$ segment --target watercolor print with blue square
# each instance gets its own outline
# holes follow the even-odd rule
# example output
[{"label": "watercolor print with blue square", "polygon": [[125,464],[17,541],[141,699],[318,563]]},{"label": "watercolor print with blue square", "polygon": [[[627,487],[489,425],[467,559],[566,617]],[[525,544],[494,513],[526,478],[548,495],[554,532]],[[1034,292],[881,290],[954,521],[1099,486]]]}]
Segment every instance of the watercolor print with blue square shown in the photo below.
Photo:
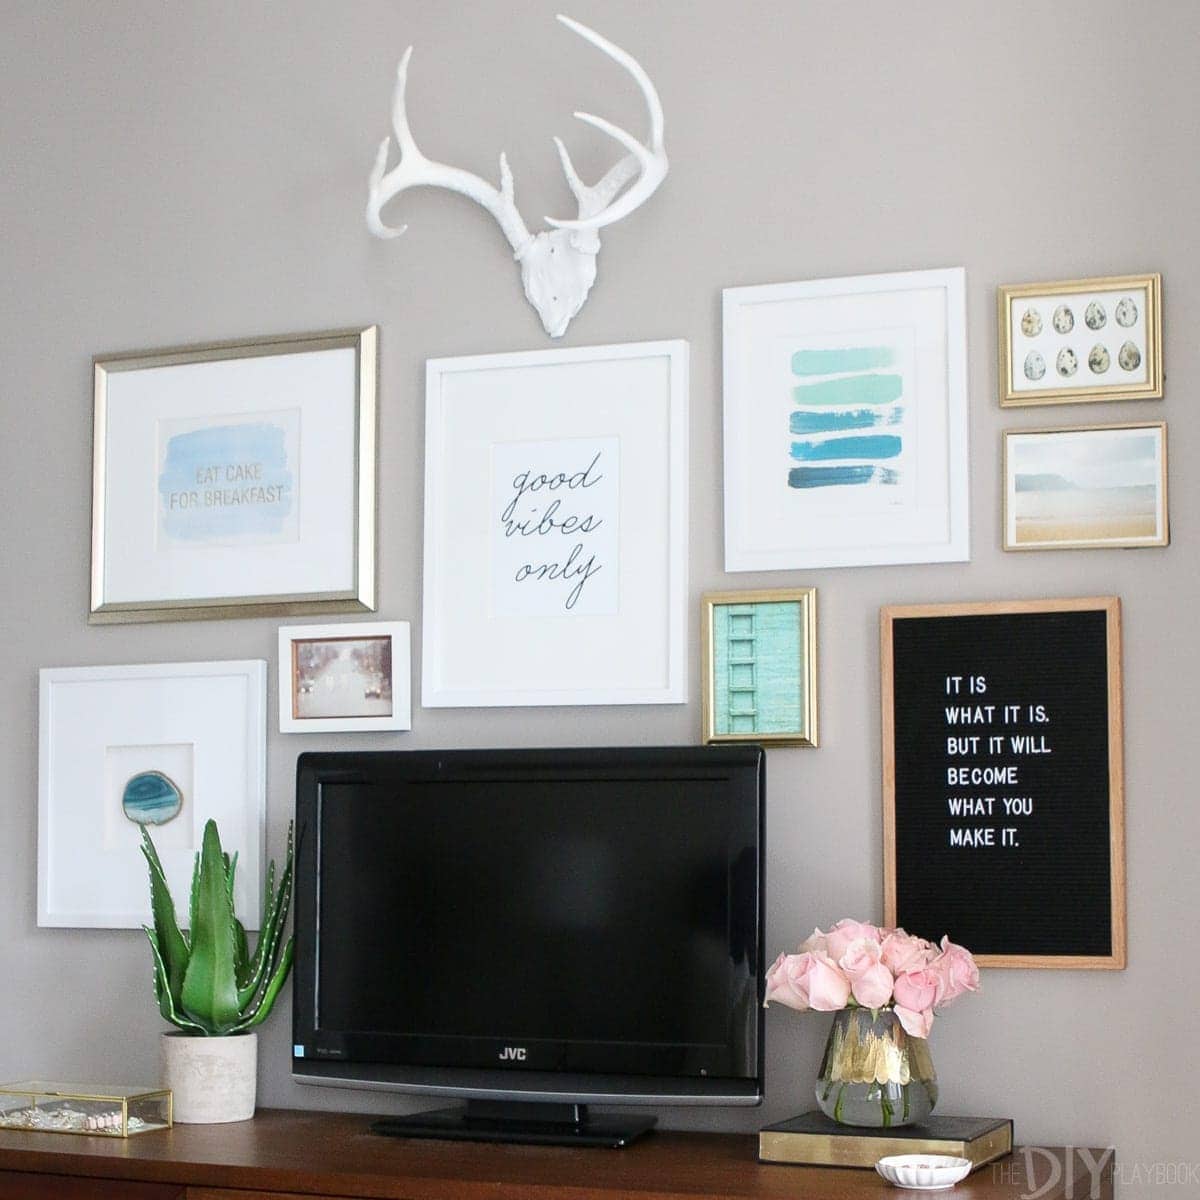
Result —
[{"label": "watercolor print with blue square", "polygon": [[298,458],[300,434],[300,409],[284,409],[233,417],[159,420],[158,541],[159,548],[225,545],[261,545],[296,542],[299,536]]}]

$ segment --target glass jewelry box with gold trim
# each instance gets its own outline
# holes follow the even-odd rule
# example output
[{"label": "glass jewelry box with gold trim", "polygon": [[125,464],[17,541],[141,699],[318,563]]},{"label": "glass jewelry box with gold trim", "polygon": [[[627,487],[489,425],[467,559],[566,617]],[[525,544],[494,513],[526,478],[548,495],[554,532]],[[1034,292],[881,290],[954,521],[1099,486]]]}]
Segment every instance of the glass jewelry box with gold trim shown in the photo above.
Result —
[{"label": "glass jewelry box with gold trim", "polygon": [[171,1127],[172,1122],[172,1094],[169,1089],[51,1082],[40,1079],[0,1084],[0,1128],[126,1138],[133,1135]]}]

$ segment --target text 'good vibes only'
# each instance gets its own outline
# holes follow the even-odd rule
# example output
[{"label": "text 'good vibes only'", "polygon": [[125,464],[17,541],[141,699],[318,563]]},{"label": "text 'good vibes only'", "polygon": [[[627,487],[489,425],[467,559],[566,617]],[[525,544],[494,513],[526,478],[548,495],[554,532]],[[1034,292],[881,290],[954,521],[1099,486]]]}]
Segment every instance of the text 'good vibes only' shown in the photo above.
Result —
[{"label": "text 'good vibes only'", "polygon": [[606,479],[602,450],[597,450],[583,469],[548,471],[529,466],[512,476],[508,498],[498,517],[506,541],[522,544],[511,579],[513,583],[533,587],[556,585],[556,595],[565,589],[561,607],[568,612],[576,608],[588,583],[605,568],[597,544],[601,539],[596,536],[607,522],[593,507],[594,490]]}]

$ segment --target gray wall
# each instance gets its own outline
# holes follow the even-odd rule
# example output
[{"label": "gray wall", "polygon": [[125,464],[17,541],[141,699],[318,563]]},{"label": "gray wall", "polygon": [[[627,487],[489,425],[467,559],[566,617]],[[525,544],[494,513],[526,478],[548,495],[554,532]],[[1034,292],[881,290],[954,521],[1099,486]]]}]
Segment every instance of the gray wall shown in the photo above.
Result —
[{"label": "gray wall", "polygon": [[[822,748],[770,753],[769,938],[774,951],[838,916],[882,913],[877,613],[883,603],[1114,594],[1124,601],[1130,967],[1125,972],[987,971],[984,991],[939,1019],[932,1041],[947,1112],[1013,1114],[1022,1140],[1116,1145],[1129,1162],[1194,1160],[1194,1043],[1181,1032],[1200,984],[1194,920],[1199,822],[1191,760],[1198,666],[1195,456],[1198,294],[1196,5],[1066,1],[1056,4],[577,1],[571,12],[634,50],[655,78],[665,106],[672,172],[654,201],[606,235],[596,290],[563,345],[684,337],[691,345],[690,703],[681,707],[416,711],[411,736],[269,737],[269,831],[277,855],[290,812],[294,758],[303,748],[690,742],[699,738],[698,596],[717,587],[816,585],[821,600]],[[0,2],[1,379],[0,522],[5,655],[0,707],[0,876],[1,1075],[152,1080],[159,1028],[142,934],[36,928],[37,667],[274,656],[276,621],[264,619],[97,628],[86,625],[93,353],[378,322],[383,329],[380,441],[380,617],[420,620],[423,362],[427,357],[547,347],[496,227],[466,200],[422,191],[402,205],[411,230],[398,244],[371,240],[362,224],[367,168],[384,132],[396,57],[416,43],[409,104],[427,150],[489,176],[507,148],[528,220],[568,204],[549,137],[568,134],[583,175],[607,165],[608,146],[570,121],[577,107],[642,127],[637,93],[554,21],[551,0],[470,3]],[[724,286],[951,265],[967,268],[973,557],[969,564],[725,576],[722,569],[720,289]],[[1165,274],[1167,400],[1003,413],[996,403],[994,296],[997,283],[1151,270]],[[1005,555],[1000,548],[1000,429],[1146,418],[1170,420],[1174,543],[1168,549]],[[805,1108],[828,1018],[770,1011],[768,1100],[762,1111],[665,1113],[667,1125],[750,1129]],[[397,1107],[403,1101],[294,1086],[288,1077],[289,1003],[266,1025],[260,1101],[281,1106]]]}]

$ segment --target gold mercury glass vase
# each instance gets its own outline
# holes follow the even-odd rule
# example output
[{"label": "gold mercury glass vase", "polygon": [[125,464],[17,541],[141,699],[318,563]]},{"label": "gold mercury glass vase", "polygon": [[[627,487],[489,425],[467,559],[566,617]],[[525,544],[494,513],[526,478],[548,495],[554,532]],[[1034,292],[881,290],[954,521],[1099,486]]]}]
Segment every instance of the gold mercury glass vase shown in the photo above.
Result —
[{"label": "gold mercury glass vase", "polygon": [[921,1121],[934,1109],[938,1094],[936,1076],[926,1039],[908,1036],[892,1009],[873,1010],[862,1007],[848,1007],[835,1012],[815,1090],[819,1109],[839,1124],[868,1127],[894,1127]]}]

